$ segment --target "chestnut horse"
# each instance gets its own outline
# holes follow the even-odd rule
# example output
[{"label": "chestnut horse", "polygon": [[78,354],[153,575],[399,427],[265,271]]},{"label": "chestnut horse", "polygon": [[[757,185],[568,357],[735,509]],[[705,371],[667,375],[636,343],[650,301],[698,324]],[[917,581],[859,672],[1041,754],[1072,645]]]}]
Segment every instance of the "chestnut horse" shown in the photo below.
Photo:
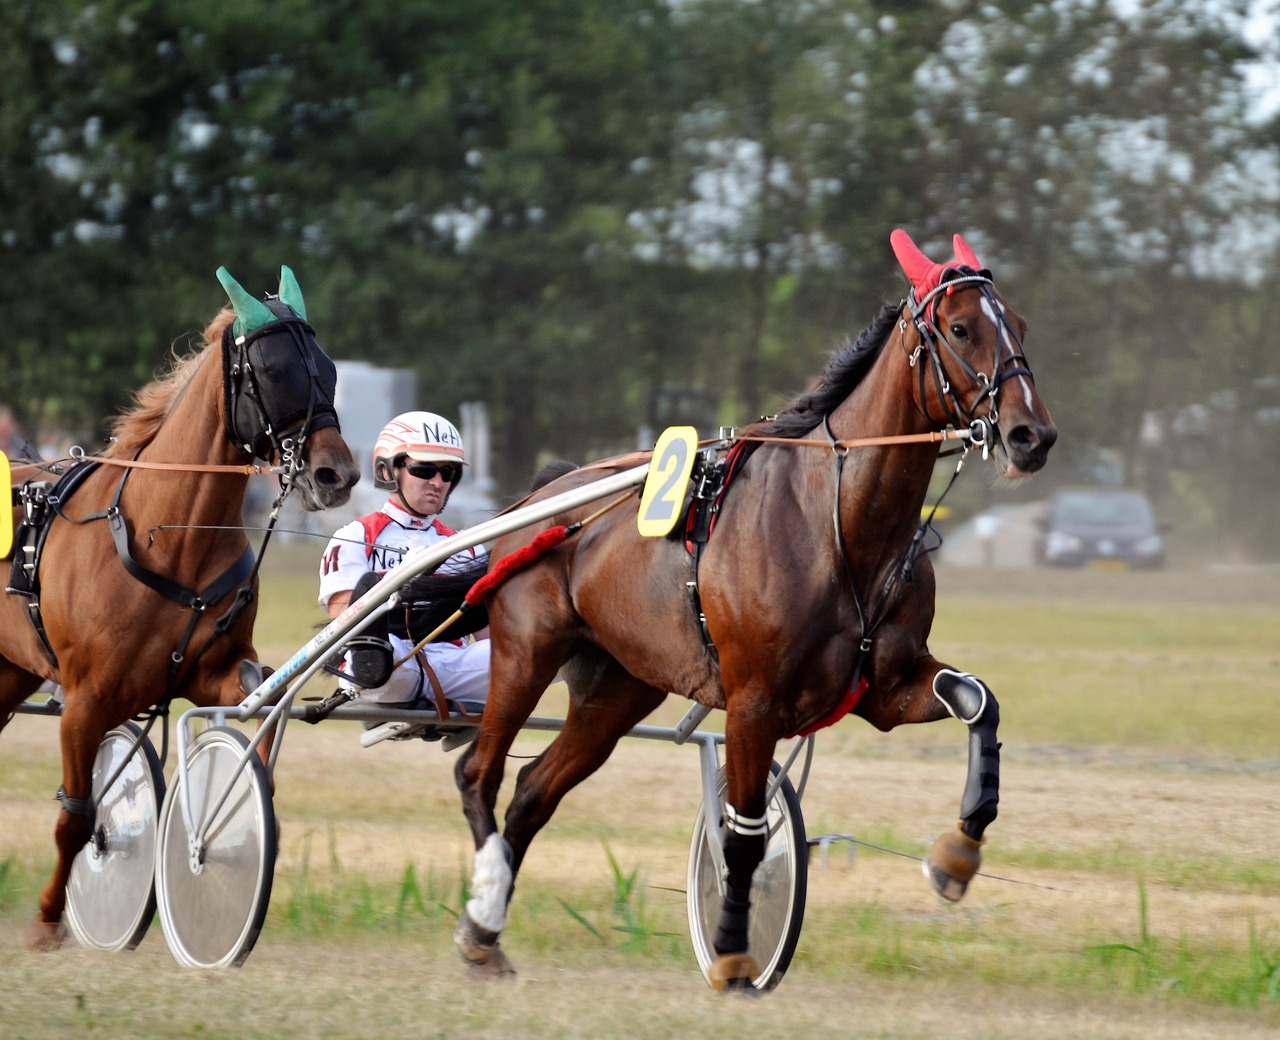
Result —
[{"label": "chestnut horse", "polygon": [[[174,362],[170,373],[136,392],[136,408],[117,417],[111,445],[74,490],[48,496],[49,523],[35,574],[14,573],[8,595],[0,596],[0,730],[11,720],[16,708],[46,680],[62,685],[65,699],[60,718],[63,775],[56,829],[57,861],[26,939],[32,948],[54,946],[61,940],[66,888],[74,859],[95,831],[92,774],[97,749],[106,732],[137,714],[180,695],[201,706],[239,704],[244,695],[237,673],[242,662],[257,659],[251,636],[256,613],[257,567],[243,525],[244,496],[255,456],[281,469],[282,495],[297,487],[303,507],[313,511],[344,504],[360,472],[339,430],[334,403],[336,368],[317,343],[295,278],[282,267],[279,296],[257,301],[221,268],[218,274],[231,300],[204,330],[203,347]],[[53,475],[95,464],[74,461],[13,467],[13,483],[51,481]]]},{"label": "chestnut horse", "polygon": [[[886,307],[859,339],[835,356],[816,385],[781,413],[740,430],[736,472],[721,498],[714,531],[696,556],[681,528],[673,538],[643,538],[637,532],[638,498],[605,513],[498,587],[487,608],[493,643],[491,689],[477,739],[457,765],[456,778],[477,851],[472,890],[454,937],[466,961],[488,974],[512,971],[499,943],[517,874],[532,841],[568,791],[602,766],[621,738],[672,693],[724,711],[727,810],[723,824],[727,882],[711,974],[717,987],[747,987],[760,971],[747,954],[751,879],[766,845],[766,791],[777,741],[829,724],[850,711],[881,730],[955,716],[968,726],[970,763],[958,829],[942,836],[929,854],[925,874],[944,897],[958,900],[978,867],[985,828],[996,816],[999,770],[996,699],[982,681],[937,661],[926,648],[934,612],[934,573],[916,532],[938,452],[938,430],[967,430],[1006,478],[1040,470],[1058,434],[1022,353],[1025,321],[1007,306],[968,245],[955,235],[955,259],[934,264],[900,230],[890,238],[912,288],[903,303]],[[493,812],[512,740],[558,672],[568,681],[569,706],[562,730],[542,754],[520,771],[501,835]],[[581,521],[595,507],[584,507],[500,538],[489,558],[491,567],[554,525]],[[534,494],[536,500],[635,464],[633,458],[570,472]],[[848,442],[901,434],[896,443],[864,448]]]}]

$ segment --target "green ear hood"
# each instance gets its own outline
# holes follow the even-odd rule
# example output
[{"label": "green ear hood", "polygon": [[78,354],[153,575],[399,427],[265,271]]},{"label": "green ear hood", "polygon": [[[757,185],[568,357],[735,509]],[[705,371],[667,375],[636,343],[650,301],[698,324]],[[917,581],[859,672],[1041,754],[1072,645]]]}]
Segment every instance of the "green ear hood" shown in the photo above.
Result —
[{"label": "green ear hood", "polygon": [[277,320],[276,316],[265,304],[251,295],[235,280],[223,265],[216,273],[218,279],[224,288],[237,315],[236,327],[234,331],[237,338],[245,336],[266,323]]}]

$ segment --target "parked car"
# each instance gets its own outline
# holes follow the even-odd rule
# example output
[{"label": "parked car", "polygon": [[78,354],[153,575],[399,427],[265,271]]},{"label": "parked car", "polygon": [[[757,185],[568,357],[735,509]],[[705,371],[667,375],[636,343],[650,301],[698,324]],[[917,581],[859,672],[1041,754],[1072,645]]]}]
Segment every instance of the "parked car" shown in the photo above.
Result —
[{"label": "parked car", "polygon": [[1140,491],[1127,488],[1099,487],[1062,490],[1054,495],[1044,522],[1045,534],[1041,552],[1043,563],[1056,566],[1155,569],[1163,567],[1165,556],[1164,540],[1161,531],[1168,526],[1158,524],[1147,496]]}]

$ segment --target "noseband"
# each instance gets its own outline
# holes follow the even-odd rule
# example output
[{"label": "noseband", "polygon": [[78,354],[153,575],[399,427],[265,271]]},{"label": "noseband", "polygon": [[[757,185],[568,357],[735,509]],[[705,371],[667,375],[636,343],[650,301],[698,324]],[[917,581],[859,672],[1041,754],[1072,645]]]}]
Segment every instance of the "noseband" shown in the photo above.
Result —
[{"label": "noseband", "polygon": [[309,433],[328,427],[340,428],[335,409],[336,367],[318,346],[313,328],[287,306],[273,299],[266,302],[280,319],[263,325],[245,336],[234,337],[231,323],[223,333],[222,344],[226,431],[229,440],[250,455],[268,460],[277,459],[288,479],[302,465],[302,448]]},{"label": "noseband", "polygon": [[[906,302],[918,335],[919,343],[909,357],[910,367],[918,367],[921,408],[929,422],[969,429],[975,446],[989,444],[989,436],[999,419],[997,398],[1000,385],[1008,379],[1024,376],[1034,382],[1034,377],[1023,354],[1021,341],[992,290],[993,281],[987,271],[975,272],[966,267],[957,272],[948,271],[941,282],[920,301],[916,301],[914,289],[909,292]],[[963,286],[973,286],[982,293],[997,329],[997,345],[991,374],[977,371],[963,358],[935,322],[937,297]],[[961,404],[943,366],[939,343],[945,348],[979,392],[968,409]],[[926,392],[926,368],[932,373],[934,386],[946,412],[941,422],[929,414]],[[984,401],[989,401],[986,413],[978,417],[977,410]],[[927,365],[917,365],[922,353],[927,353]],[[1011,345],[1006,353],[1004,346],[1006,334]],[[899,324],[905,334],[906,320]]]}]

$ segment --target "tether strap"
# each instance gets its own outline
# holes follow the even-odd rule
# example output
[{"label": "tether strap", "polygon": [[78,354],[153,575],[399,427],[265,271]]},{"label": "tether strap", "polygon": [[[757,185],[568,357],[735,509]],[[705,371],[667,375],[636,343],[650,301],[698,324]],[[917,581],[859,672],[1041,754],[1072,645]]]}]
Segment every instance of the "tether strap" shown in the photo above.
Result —
[{"label": "tether strap", "polygon": [[67,794],[64,786],[60,786],[57,791],[55,797],[61,804],[62,809],[68,813],[85,817],[92,822],[95,820],[95,807],[92,799],[73,798]]}]

